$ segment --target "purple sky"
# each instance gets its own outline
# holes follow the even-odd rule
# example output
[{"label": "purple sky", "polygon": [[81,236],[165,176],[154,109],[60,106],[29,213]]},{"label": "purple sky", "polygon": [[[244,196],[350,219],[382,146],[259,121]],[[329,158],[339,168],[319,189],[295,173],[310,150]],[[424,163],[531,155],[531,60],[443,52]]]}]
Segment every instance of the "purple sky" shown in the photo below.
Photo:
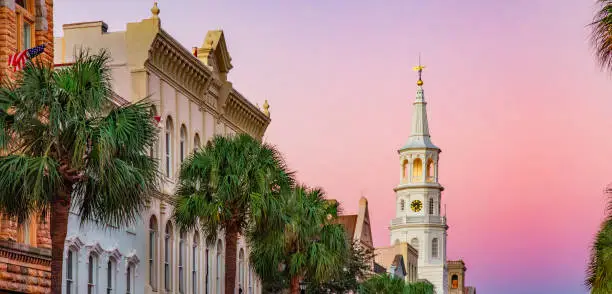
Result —
[{"label": "purple sky", "polygon": [[[303,183],[324,187],[330,197],[341,200],[347,212],[355,212],[361,194],[369,198],[375,245],[389,245],[388,223],[394,215],[394,189],[400,177],[397,150],[409,136],[411,108],[415,93],[415,75],[411,70],[420,51],[426,68],[423,77],[433,143],[442,148],[439,179],[446,189],[443,195],[449,222],[448,250],[450,259],[462,258],[468,263],[467,284],[476,286],[479,292],[499,294],[587,293],[582,284],[589,245],[604,214],[603,186],[612,181],[612,94],[611,76],[598,70],[589,47],[587,26],[595,8],[594,1],[575,0],[453,1],[160,1],[162,26],[186,47],[201,46],[208,29],[224,29],[234,68],[228,76],[236,88],[260,106],[268,98],[273,120],[265,139],[278,145]],[[110,30],[125,30],[125,24],[148,17],[152,1],[129,0],[55,0],[55,35],[61,34],[61,24],[104,19]]]}]

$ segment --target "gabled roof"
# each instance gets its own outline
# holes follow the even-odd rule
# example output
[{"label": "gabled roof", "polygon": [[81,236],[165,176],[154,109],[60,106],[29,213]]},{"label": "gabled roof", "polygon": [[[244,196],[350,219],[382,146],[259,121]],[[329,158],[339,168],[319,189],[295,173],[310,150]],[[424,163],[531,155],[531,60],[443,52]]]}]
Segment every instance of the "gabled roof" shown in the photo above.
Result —
[{"label": "gabled roof", "polygon": [[[361,197],[359,204],[359,209],[357,214],[345,215],[340,215],[336,221],[344,226],[348,239],[352,242],[356,240],[359,241],[363,245],[373,248],[372,236],[370,222],[367,199],[365,197]],[[335,201],[334,199],[329,201]]]},{"label": "gabled roof", "polygon": [[231,58],[229,54],[225,40],[223,30],[210,30],[206,35],[203,47],[206,50],[212,50],[215,59],[216,69],[221,73],[228,73],[233,67],[231,63]]}]

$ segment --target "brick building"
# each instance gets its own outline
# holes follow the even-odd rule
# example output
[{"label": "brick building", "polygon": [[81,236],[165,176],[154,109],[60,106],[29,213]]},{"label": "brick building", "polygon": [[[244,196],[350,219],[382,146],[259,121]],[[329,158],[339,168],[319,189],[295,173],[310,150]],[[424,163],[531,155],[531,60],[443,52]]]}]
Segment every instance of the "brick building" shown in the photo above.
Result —
[{"label": "brick building", "polygon": [[[21,224],[5,215],[0,214],[0,293],[50,293],[50,277],[51,243],[49,233],[49,221],[36,216]],[[46,52],[36,58],[42,61],[51,63],[53,59],[53,0],[0,0],[0,75],[13,78],[15,74],[7,65],[9,55],[42,44],[47,44]]]}]

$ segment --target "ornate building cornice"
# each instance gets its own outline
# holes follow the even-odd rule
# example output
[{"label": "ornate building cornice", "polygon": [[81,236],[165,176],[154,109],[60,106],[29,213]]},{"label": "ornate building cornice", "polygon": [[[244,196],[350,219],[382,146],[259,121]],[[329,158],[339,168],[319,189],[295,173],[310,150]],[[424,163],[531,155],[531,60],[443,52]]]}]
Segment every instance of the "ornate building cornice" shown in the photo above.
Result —
[{"label": "ornate building cornice", "polygon": [[49,249],[36,248],[23,244],[12,241],[4,240],[0,240],[0,258],[4,258],[15,261],[31,264],[46,266],[50,266],[51,258],[51,253]]},{"label": "ornate building cornice", "polygon": [[207,96],[213,77],[212,72],[168,34],[160,29],[149,50],[149,57],[145,66],[153,67],[156,72],[162,74],[177,85],[198,102],[206,106],[212,110],[217,108],[217,101],[208,95]]},{"label": "ornate building cornice", "polygon": [[232,89],[225,107],[224,116],[228,118],[228,122],[234,125],[243,132],[247,133],[256,138],[261,138],[263,135],[270,122],[270,118],[268,117],[255,106],[247,101],[239,92],[234,89]]},{"label": "ornate building cornice", "polygon": [[247,133],[256,138],[261,138],[270,122],[270,118],[261,111],[236,90],[232,87],[231,83],[219,80],[208,67],[181,45],[165,31],[160,30],[153,42],[149,51],[149,57],[145,64],[146,67],[162,77],[164,81],[176,87],[198,105],[226,123],[231,129]]}]

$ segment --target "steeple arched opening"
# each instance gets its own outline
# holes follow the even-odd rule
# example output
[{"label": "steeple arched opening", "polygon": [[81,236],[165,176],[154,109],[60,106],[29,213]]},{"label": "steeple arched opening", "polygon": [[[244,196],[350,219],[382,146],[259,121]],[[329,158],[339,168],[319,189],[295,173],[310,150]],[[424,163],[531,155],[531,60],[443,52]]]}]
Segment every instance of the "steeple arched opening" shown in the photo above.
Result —
[{"label": "steeple arched opening", "polygon": [[409,166],[409,161],[406,159],[404,159],[402,163],[402,182],[406,182],[409,178],[410,176],[409,171],[410,173]]},{"label": "steeple arched opening", "polygon": [[431,183],[435,182],[435,165],[433,159],[430,158],[427,163],[426,176],[426,182]]},{"label": "steeple arched opening", "polygon": [[423,163],[421,159],[419,158],[417,158],[413,161],[412,166],[412,182],[422,182],[423,180]]}]

